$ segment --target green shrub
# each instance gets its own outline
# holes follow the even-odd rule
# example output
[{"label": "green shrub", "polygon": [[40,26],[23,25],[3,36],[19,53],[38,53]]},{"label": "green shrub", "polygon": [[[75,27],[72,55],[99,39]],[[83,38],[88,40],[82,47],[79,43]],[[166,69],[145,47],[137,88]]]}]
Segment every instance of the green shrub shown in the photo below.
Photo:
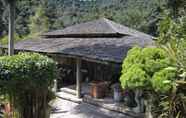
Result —
[{"label": "green shrub", "polygon": [[8,96],[13,108],[18,112],[19,116],[19,118],[46,118],[46,112],[48,108],[48,102],[51,100],[53,95],[51,91],[52,85],[56,75],[56,65],[54,61],[45,56],[39,55],[41,54],[31,53],[20,53],[20,54],[12,56],[8,56],[0,57],[0,81],[1,85],[5,92]]},{"label": "green shrub", "polygon": [[[170,74],[176,75],[175,74],[173,71],[169,71],[167,72],[165,68],[172,66],[174,63],[167,55],[165,51],[159,48],[144,48],[144,49],[137,47],[135,47],[129,51],[127,56],[122,65],[122,74],[120,78],[120,80],[121,84],[124,89],[133,89],[137,88],[146,89],[155,89],[153,88],[154,86],[156,90],[162,89],[164,91],[165,88],[156,85],[157,81],[160,81],[160,83],[164,83],[165,82],[164,80],[174,79],[174,76],[170,76]],[[163,76],[161,70],[165,70],[163,72]],[[153,79],[155,79],[154,81],[150,81]],[[160,78],[162,79],[157,79]],[[167,87],[170,88],[172,87]]]},{"label": "green shrub", "polygon": [[177,66],[181,73],[181,74],[185,72],[186,72],[186,34],[186,16],[179,18],[179,20],[174,20],[169,17],[169,15],[167,15],[160,21],[158,31],[159,29],[159,35],[157,39],[157,43],[161,48],[165,50],[169,57],[176,61]]},{"label": "green shrub", "polygon": [[169,66],[175,63],[171,63],[172,61],[168,57],[165,51],[159,48],[144,48],[141,53],[142,58],[143,56],[144,63],[143,61],[144,69],[147,73],[148,75],[152,77],[154,73],[160,71],[160,70]]},{"label": "green shrub", "polygon": [[126,57],[122,65],[122,73],[125,73],[129,67],[130,68],[133,64],[142,64],[143,60],[143,58],[141,54],[141,51],[142,49],[138,47],[135,47],[130,50],[128,52],[127,59]]},{"label": "green shrub", "polygon": [[125,74],[124,72],[120,78],[122,87],[128,89],[126,88],[132,89],[139,88],[143,88],[149,85],[149,77],[146,73],[141,67],[140,65],[134,64],[135,65],[131,65],[131,66],[126,72]]},{"label": "green shrub", "polygon": [[161,93],[168,93],[172,91],[170,91],[175,83],[174,82],[174,81],[176,77],[176,68],[172,68],[168,67],[170,68],[166,68],[162,70],[159,70],[161,71],[155,73],[152,78],[152,85],[155,91]]},{"label": "green shrub", "polygon": [[[7,43],[8,45],[8,35],[4,35],[6,36],[0,37],[0,44],[6,45]],[[13,41],[17,42],[23,39],[23,38],[18,35],[19,34],[14,34],[14,38],[15,40]]]},{"label": "green shrub", "polygon": [[154,74],[153,85],[154,87],[157,92],[164,92],[163,96],[164,95],[166,97],[162,97],[162,95],[163,94],[158,94],[160,99],[155,105],[155,111],[159,111],[158,115],[154,117],[173,118],[185,118],[186,114],[186,101],[185,88],[184,84],[181,83],[185,83],[186,77],[186,48],[186,17],[184,16],[177,19],[176,20],[171,18],[169,14],[163,14],[166,15],[161,18],[163,18],[159,23],[158,29],[159,31],[159,35],[157,39],[157,42],[158,46],[162,48],[167,53],[169,58],[170,58],[176,62],[177,74],[177,80],[183,79],[182,80],[180,84],[180,82],[175,85],[171,92],[168,92],[168,94],[165,94],[165,91],[169,91],[171,86],[173,86],[174,82],[175,81],[170,78],[175,78],[174,71],[163,70],[155,75]]}]

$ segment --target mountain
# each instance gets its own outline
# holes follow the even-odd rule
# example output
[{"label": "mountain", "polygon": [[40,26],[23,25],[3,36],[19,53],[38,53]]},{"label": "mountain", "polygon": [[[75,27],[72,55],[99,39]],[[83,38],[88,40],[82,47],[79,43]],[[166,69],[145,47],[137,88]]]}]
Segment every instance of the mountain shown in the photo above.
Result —
[{"label": "mountain", "polygon": [[[122,24],[130,27],[150,34],[155,35],[157,30],[156,25],[159,19],[159,15],[162,7],[164,4],[163,0],[160,3],[159,0],[21,0],[17,2],[16,15],[16,34],[21,37],[29,35],[32,31],[33,24],[35,28],[43,29],[41,26],[47,28],[43,25],[38,25],[39,21],[47,25],[48,30],[61,29],[70,25],[79,23],[92,20],[97,19],[101,17],[105,17],[112,20]],[[6,20],[8,15],[7,16],[6,9],[7,7],[2,5],[0,1],[0,36],[3,36],[2,32],[7,33],[7,27],[8,21]],[[43,9],[39,11],[38,8]]]}]

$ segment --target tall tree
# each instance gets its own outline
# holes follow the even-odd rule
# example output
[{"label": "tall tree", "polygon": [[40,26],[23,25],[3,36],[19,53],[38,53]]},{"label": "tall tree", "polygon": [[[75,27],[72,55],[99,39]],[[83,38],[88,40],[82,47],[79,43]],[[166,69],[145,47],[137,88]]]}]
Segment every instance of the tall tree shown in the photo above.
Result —
[{"label": "tall tree", "polygon": [[[0,17],[0,38],[3,34],[4,26],[3,18]],[[0,16],[2,16],[4,12],[4,8],[2,2],[0,0]]]},{"label": "tall tree", "polygon": [[40,5],[36,10],[35,15],[30,17],[30,22],[29,26],[31,35],[36,35],[36,36],[41,34],[41,33],[45,32],[49,30],[49,21],[47,16],[46,15],[45,11],[46,11],[44,6]]},{"label": "tall tree", "polygon": [[186,5],[186,1],[184,0],[168,0],[167,5],[167,9],[168,7],[171,16],[175,19],[184,15],[185,15]]}]

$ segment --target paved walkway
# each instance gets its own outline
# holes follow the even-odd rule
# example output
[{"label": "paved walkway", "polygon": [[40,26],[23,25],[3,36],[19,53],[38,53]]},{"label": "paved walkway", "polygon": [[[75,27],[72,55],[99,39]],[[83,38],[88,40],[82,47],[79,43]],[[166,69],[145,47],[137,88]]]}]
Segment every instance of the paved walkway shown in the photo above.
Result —
[{"label": "paved walkway", "polygon": [[72,102],[64,100],[58,98],[54,101],[53,106],[53,110],[51,114],[50,118],[133,118],[128,116],[127,116],[123,114],[111,111],[104,109],[91,105],[84,103],[79,104]]}]

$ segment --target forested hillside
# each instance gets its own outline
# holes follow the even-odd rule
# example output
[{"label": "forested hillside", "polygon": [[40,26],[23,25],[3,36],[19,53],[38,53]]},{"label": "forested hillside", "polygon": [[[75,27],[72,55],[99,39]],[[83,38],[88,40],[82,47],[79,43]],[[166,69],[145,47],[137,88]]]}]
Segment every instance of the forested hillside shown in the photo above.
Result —
[{"label": "forested hillside", "polygon": [[[39,34],[50,30],[61,29],[67,26],[74,24],[91,20],[97,19],[101,17],[105,17],[132,28],[154,35],[157,33],[156,25],[158,21],[163,10],[169,9],[171,5],[173,6],[176,4],[170,4],[169,0],[17,0],[16,11],[16,38],[23,38],[26,36],[34,36]],[[0,1],[0,35],[2,39],[7,33],[8,22],[7,18],[8,14],[6,5],[3,5],[3,2]],[[183,0],[178,0],[178,1],[182,1]],[[173,0],[173,1],[177,1],[177,0]]]}]

